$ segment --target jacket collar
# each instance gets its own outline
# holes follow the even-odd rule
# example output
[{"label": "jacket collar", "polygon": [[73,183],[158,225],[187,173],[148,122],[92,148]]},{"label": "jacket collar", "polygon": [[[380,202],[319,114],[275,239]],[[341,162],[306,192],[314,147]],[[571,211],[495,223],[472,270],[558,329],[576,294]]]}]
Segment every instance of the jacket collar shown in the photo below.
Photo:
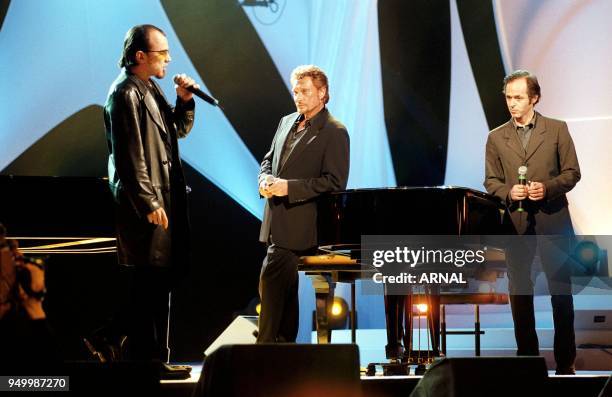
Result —
[{"label": "jacket collar", "polygon": [[504,129],[504,137],[506,140],[508,146],[525,162],[531,158],[544,141],[546,129],[546,123],[544,117],[536,111],[536,122],[533,130],[526,150],[524,150],[518,136],[514,122],[512,119],[507,122]]},{"label": "jacket collar", "polygon": [[536,118],[537,120],[531,135],[526,151],[526,161],[530,159],[541,145],[542,145],[545,139],[546,125],[544,118],[538,113],[536,113]]},{"label": "jacket collar", "polygon": [[[127,79],[128,79],[135,84],[143,99],[143,101],[148,112],[155,123],[160,129],[162,131],[167,134],[168,132],[161,116],[160,110],[158,105],[151,93],[151,89],[147,87],[146,83],[130,72],[128,70],[124,70],[124,73]],[[155,81],[150,80],[151,82],[164,98],[163,92]]]},{"label": "jacket collar", "polygon": [[[315,140],[319,132],[325,125],[330,117],[328,109],[325,106],[321,111],[314,116],[310,121],[310,126],[304,136],[299,141],[289,156],[282,168],[277,171],[279,175],[280,173],[299,158],[301,154],[311,142]],[[286,125],[282,135],[282,139],[280,141],[280,149],[278,158],[280,159],[283,148],[288,134],[291,129],[300,118],[300,114],[296,113],[295,116],[290,118],[292,122]]]}]

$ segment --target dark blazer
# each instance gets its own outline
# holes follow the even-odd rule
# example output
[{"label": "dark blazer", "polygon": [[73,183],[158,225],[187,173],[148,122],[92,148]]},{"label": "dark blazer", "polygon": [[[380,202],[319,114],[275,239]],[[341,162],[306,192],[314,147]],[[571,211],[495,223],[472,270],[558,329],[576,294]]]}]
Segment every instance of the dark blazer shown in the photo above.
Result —
[{"label": "dark blazer", "polygon": [[[123,264],[146,266],[169,266],[173,260],[186,260],[188,235],[188,227],[186,203],[186,188],[179,155],[177,138],[186,137],[193,125],[195,104],[193,100],[184,104],[177,98],[176,108],[171,108],[166,99],[162,109],[142,80],[124,70],[111,86],[104,110],[104,117],[109,154],[108,169],[110,186],[117,205],[117,238],[119,261]],[[147,214],[163,207],[169,217],[170,225],[168,229],[147,222]],[[168,136],[172,149],[170,159],[164,142]],[[160,115],[166,112],[167,127]],[[160,87],[152,81],[162,95]]]},{"label": "dark blazer", "polygon": [[317,246],[317,207],[316,200],[319,195],[326,192],[342,190],[346,187],[349,171],[349,138],[346,128],[324,108],[311,120],[311,126],[295,147],[282,168],[279,163],[287,135],[298,118],[299,113],[293,113],[282,118],[275,134],[270,150],[265,156],[260,167],[259,182],[268,174],[288,180],[288,196],[267,198],[264,210],[264,216],[260,232],[260,241],[267,242],[271,233],[274,245],[293,250],[304,250]]},{"label": "dark blazer", "polygon": [[[573,188],[580,179],[581,175],[575,148],[566,123],[562,121],[545,117],[537,112],[536,123],[531,135],[526,152],[522,147],[515,128],[511,120],[490,132],[486,146],[486,161],[484,186],[488,192],[500,198],[506,204],[507,212],[519,234],[529,233],[544,234],[573,234],[567,199],[565,194]],[[518,184],[518,168],[523,165],[528,167],[527,180],[541,182],[546,186],[546,197],[540,201],[523,200],[524,213],[517,211],[519,203],[511,201],[509,193],[513,185]]]}]

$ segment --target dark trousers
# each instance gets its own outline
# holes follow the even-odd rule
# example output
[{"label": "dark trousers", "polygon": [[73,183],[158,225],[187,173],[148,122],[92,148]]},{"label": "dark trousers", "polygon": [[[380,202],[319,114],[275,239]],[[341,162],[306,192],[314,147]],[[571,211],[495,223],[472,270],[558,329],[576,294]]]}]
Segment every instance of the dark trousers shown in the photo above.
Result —
[{"label": "dark trousers", "polygon": [[170,272],[168,268],[121,266],[119,273],[123,287],[127,289],[127,300],[120,302],[115,314],[108,327],[100,332],[111,340],[118,340],[122,336],[127,336],[127,345],[126,358],[132,360],[160,360],[164,362],[168,361],[169,351],[167,344],[168,314],[169,310]]},{"label": "dark trousers", "polygon": [[508,268],[510,299],[517,345],[517,355],[539,355],[539,346],[536,330],[533,298],[534,292],[531,271],[532,264],[537,248],[539,252],[551,297],[555,333],[554,338],[554,354],[558,369],[566,369],[573,366],[576,355],[573,300],[571,289],[571,260],[569,254],[572,241],[572,237],[560,236],[533,236],[517,236],[506,250],[506,257]]},{"label": "dark trousers", "polygon": [[297,337],[299,325],[299,305],[298,294],[299,280],[297,268],[300,256],[308,254],[313,251],[293,251],[272,244],[268,246],[267,253],[264,259],[260,275],[259,292],[261,303],[261,309],[259,319],[259,331],[257,343],[295,342]]}]

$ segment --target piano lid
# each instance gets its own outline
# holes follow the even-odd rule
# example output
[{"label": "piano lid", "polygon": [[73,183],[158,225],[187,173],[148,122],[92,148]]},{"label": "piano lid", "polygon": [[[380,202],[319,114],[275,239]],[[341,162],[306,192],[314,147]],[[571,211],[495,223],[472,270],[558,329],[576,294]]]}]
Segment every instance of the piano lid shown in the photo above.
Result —
[{"label": "piano lid", "polygon": [[355,189],[329,193],[320,197],[318,203],[318,226],[319,246],[340,245],[359,245],[362,235],[423,235],[506,234],[502,214],[504,206],[497,197],[470,188],[451,186],[437,186],[433,187],[398,187]]},{"label": "piano lid", "polygon": [[109,252],[115,249],[115,220],[112,195],[106,178],[88,177],[52,177],[0,175],[0,221],[6,227],[9,237],[18,239],[24,252],[28,254],[45,254],[57,252],[66,253],[90,253]]}]

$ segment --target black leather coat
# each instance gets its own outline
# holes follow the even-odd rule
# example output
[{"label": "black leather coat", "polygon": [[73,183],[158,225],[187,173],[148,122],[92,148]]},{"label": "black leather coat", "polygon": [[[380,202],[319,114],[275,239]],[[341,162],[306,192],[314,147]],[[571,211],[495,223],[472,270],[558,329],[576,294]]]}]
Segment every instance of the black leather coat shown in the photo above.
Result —
[{"label": "black leather coat", "polygon": [[[104,110],[104,117],[109,154],[108,169],[110,187],[115,198],[117,213],[117,239],[119,263],[140,266],[170,266],[173,262],[180,267],[186,266],[188,259],[188,221],[186,199],[186,187],[179,156],[177,139],[186,136],[193,126],[195,104],[192,100],[186,103],[177,98],[176,108],[171,107],[164,98],[160,107],[145,82],[124,70],[111,86]],[[168,229],[148,222],[147,215],[159,208],[164,208],[171,224]],[[171,143],[171,151],[167,150],[166,139]],[[162,96],[162,92],[155,82],[151,81]],[[165,113],[166,124],[161,113]]]}]

